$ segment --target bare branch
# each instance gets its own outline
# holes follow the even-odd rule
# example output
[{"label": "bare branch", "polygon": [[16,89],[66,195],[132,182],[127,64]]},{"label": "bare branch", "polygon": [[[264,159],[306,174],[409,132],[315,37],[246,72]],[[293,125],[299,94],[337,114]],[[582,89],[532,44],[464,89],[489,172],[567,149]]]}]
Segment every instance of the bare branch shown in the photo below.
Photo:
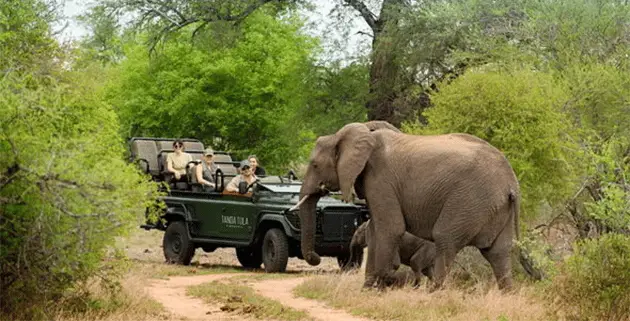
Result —
[{"label": "bare branch", "polygon": [[362,1],[352,0],[344,0],[345,3],[353,8],[358,11],[365,21],[375,34],[377,33],[379,26],[378,28],[377,18]]}]

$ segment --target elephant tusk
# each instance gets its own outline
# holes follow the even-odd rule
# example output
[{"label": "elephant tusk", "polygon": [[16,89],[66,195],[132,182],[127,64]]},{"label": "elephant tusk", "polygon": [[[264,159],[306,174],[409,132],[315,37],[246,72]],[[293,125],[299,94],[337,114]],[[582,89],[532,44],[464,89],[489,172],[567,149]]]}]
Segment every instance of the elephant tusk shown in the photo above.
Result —
[{"label": "elephant tusk", "polygon": [[291,207],[288,211],[293,211],[297,209],[308,199],[309,195],[307,195],[303,197],[295,206]]}]

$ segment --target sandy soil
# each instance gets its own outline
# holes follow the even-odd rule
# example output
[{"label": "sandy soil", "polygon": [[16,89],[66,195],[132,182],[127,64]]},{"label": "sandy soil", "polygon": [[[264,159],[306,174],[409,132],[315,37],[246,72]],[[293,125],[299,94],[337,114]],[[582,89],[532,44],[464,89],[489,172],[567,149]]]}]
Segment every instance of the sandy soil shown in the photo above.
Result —
[{"label": "sandy soil", "polygon": [[[162,304],[171,316],[170,320],[217,320],[221,321],[234,320],[250,320],[245,316],[221,311],[222,304],[206,304],[202,300],[186,295],[186,287],[229,278],[238,275],[248,275],[244,273],[222,273],[216,274],[171,277],[167,279],[153,279],[147,285],[146,290],[149,295]],[[293,289],[307,278],[304,273],[312,274],[333,273],[338,271],[337,259],[331,258],[322,258],[322,263],[315,268],[302,260],[291,258],[286,271],[291,274],[296,274],[296,278],[287,278],[253,281],[248,283],[257,293],[279,302],[286,306],[305,311],[315,320],[367,320],[350,315],[343,311],[330,308],[317,301],[296,297],[293,293]],[[138,262],[155,263],[164,263],[161,245],[162,232],[154,231],[148,232],[142,231],[133,235],[125,241],[126,252],[130,258]],[[193,260],[193,268],[198,270],[205,269],[225,268],[226,267],[239,269],[240,265],[235,256],[234,249],[218,249],[210,254],[198,249]]]}]

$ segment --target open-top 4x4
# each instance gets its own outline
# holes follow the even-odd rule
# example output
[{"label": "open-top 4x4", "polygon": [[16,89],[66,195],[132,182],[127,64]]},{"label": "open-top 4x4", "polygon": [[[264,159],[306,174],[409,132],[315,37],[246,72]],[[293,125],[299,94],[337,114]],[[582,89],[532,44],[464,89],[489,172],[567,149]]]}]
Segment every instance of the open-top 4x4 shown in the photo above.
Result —
[{"label": "open-top 4x4", "polygon": [[[237,259],[244,267],[258,268],[263,264],[267,272],[285,272],[289,256],[302,258],[300,247],[300,221],[297,210],[289,211],[298,201],[301,184],[291,171],[287,176],[272,176],[260,177],[249,193],[247,187],[242,187],[240,192],[229,192],[224,190],[224,184],[237,174],[237,165],[227,153],[215,151],[215,163],[218,167],[215,176],[216,188],[209,192],[199,192],[191,182],[189,170],[187,182],[170,183],[166,195],[162,199],[167,206],[157,223],[148,221],[140,227],[147,229],[157,229],[165,231],[163,239],[163,249],[166,262],[189,265],[197,247],[211,253],[219,247],[235,247]],[[367,218],[367,210],[363,207],[342,202],[332,197],[322,197],[318,203],[316,239],[316,252],[323,256],[336,257],[342,269],[361,265],[362,257],[355,258],[350,262],[349,244],[356,228]],[[157,181],[169,182],[169,176],[166,170],[166,155],[171,152],[174,139],[141,137],[130,139],[131,158]],[[192,155],[196,163],[200,160],[204,148],[200,141],[192,139],[183,139],[186,152]]]}]

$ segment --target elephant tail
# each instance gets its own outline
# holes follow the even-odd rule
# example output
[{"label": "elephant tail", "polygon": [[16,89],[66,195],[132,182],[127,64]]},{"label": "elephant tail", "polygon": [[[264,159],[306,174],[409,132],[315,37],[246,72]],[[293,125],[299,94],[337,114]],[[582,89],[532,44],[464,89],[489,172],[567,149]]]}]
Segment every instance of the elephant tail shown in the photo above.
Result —
[{"label": "elephant tail", "polygon": [[508,197],[512,211],[514,225],[516,240],[519,240],[520,236],[519,225],[520,199],[518,193],[513,190],[510,190]]}]

